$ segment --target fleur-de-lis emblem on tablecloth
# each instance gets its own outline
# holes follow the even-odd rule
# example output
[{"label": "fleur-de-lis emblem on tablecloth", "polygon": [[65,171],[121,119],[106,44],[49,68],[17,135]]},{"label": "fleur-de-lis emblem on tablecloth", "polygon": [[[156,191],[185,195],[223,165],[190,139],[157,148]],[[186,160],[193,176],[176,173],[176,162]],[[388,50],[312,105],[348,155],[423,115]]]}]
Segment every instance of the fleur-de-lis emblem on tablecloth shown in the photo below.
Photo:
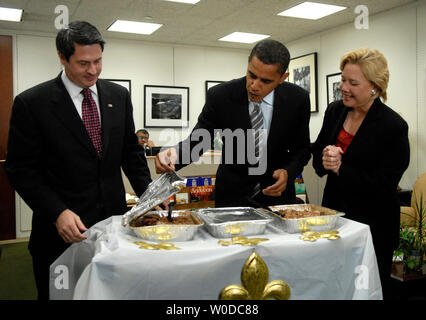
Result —
[{"label": "fleur-de-lis emblem on tablecloth", "polygon": [[265,300],[273,298],[279,300],[287,300],[290,298],[291,290],[287,283],[281,280],[275,280],[268,283],[269,277],[268,267],[262,258],[254,251],[252,253],[245,263],[241,272],[241,278],[242,286],[234,284],[226,287],[220,292],[219,299],[224,300]]},{"label": "fleur-de-lis emblem on tablecloth", "polygon": [[245,246],[253,246],[265,241],[269,241],[268,240],[267,238],[248,238],[244,236],[239,236],[231,238],[231,241],[220,240],[217,242],[223,246],[226,246],[238,244]]},{"label": "fleur-de-lis emblem on tablecloth", "polygon": [[156,244],[149,243],[142,241],[135,241],[134,243],[139,246],[140,249],[153,250],[179,250],[180,248],[175,247],[174,244],[165,242]]}]

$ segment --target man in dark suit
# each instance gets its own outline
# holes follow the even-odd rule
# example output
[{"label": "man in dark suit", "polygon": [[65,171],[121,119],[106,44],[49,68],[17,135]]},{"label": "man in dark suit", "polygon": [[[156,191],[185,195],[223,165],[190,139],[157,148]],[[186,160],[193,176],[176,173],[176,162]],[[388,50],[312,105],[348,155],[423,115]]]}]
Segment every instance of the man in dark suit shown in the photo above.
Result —
[{"label": "man in dark suit", "polygon": [[[249,57],[247,73],[245,77],[214,86],[208,91],[205,105],[190,136],[175,147],[159,153],[156,158],[157,174],[169,170],[178,170],[189,163],[197,160],[200,155],[209,148],[217,132],[221,134],[223,142],[222,161],[216,174],[215,203],[216,207],[266,205],[295,203],[294,179],[300,174],[310,158],[310,141],[309,134],[310,102],[308,93],[304,89],[285,81],[289,74],[287,70],[290,58],[288,50],[282,43],[272,40],[263,40],[254,47]],[[259,122],[262,130],[257,132]],[[258,110],[260,106],[260,121]],[[256,153],[256,147],[261,151]]]},{"label": "man in dark suit", "polygon": [[102,69],[102,54],[105,42],[97,29],[87,22],[76,21],[70,23],[68,28],[59,31],[56,40],[58,55],[64,71],[56,78],[38,85],[20,94],[15,98],[11,116],[6,169],[11,184],[33,211],[32,226],[29,249],[32,256],[35,279],[40,299],[49,299],[49,265],[72,243],[79,242],[87,238],[83,233],[92,225],[113,215],[123,214],[126,210],[125,192],[121,174],[121,167],[139,197],[151,181],[150,174],[143,150],[136,139],[130,95],[126,89],[110,82],[98,79]]}]

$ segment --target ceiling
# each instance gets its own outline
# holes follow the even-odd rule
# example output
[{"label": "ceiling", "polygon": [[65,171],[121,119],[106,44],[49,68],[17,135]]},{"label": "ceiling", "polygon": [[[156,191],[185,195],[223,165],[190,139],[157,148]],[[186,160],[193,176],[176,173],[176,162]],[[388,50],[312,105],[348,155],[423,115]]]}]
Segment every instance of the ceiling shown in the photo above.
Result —
[{"label": "ceiling", "polygon": [[[316,20],[309,20],[277,16],[281,12],[305,0],[202,0],[194,5],[177,3],[161,0],[0,0],[0,6],[25,9],[21,23],[0,21],[0,29],[30,32],[52,33],[56,34],[55,19],[60,14],[55,12],[55,6],[64,5],[69,9],[69,21],[78,20],[85,20],[95,25],[101,32],[106,39],[114,38],[138,40],[185,45],[237,48],[251,48],[253,44],[240,44],[216,40],[235,31],[266,34],[270,34],[272,38],[285,43],[335,27],[354,22],[359,13],[355,13],[355,8],[361,4],[367,6],[370,16],[397,7],[417,1],[406,0],[312,0],[316,2],[346,6],[347,9],[327,17]],[[145,22],[160,23],[164,25],[151,35],[138,35],[105,31],[117,18],[125,20],[135,20]]]}]

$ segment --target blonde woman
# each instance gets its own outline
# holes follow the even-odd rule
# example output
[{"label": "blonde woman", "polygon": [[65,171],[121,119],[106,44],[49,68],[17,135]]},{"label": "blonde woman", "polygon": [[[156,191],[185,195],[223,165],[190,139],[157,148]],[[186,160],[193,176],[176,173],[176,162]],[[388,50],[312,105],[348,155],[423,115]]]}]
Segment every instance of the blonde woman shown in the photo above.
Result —
[{"label": "blonde woman", "polygon": [[345,212],[347,218],[370,225],[381,279],[384,299],[391,298],[389,290],[393,251],[395,250],[399,239],[399,230],[400,212],[397,187],[402,175],[409,165],[410,152],[408,137],[408,125],[399,115],[384,103],[388,97],[386,92],[389,79],[389,73],[386,59],[379,51],[362,48],[348,53],[341,58],[340,67],[342,74],[340,86],[343,99],[330,104],[325,113],[322,128],[312,149],[314,170],[320,177],[328,175],[322,202],[323,206]]}]

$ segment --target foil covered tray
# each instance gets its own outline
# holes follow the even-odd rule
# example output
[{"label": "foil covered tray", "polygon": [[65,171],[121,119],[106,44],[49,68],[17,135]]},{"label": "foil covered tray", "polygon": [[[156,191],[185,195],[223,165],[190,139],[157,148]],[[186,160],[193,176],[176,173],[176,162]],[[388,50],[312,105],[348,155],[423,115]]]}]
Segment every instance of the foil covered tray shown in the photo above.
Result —
[{"label": "foil covered tray", "polygon": [[[309,231],[317,231],[317,232],[334,229],[339,218],[345,214],[335,210],[320,206],[311,204],[299,204],[297,205],[288,205],[270,206],[269,208],[275,212],[267,211],[269,215],[274,217],[271,225],[279,229],[289,233],[295,233]],[[311,215],[304,217],[297,217],[300,215]],[[282,215],[278,213],[284,213]]]},{"label": "foil covered tray", "polygon": [[196,210],[196,214],[204,223],[210,234],[217,238],[226,238],[238,236],[243,236],[263,234],[267,224],[271,222],[273,219],[259,209],[248,207],[230,207],[226,208],[209,208]]},{"label": "foil covered tray", "polygon": [[125,226],[138,217],[145,214],[149,211],[180,191],[184,187],[186,186],[186,179],[182,177],[175,172],[171,171],[162,174],[155,180],[150,183],[145,191],[141,196],[134,207],[133,207],[127,212],[122,216],[122,225]]},{"label": "foil covered tray", "polygon": [[[187,210],[176,210],[172,212],[173,222],[168,222],[167,218],[168,212],[166,211],[151,211],[134,219],[130,222],[129,226],[137,236],[143,239],[153,241],[187,241],[193,239],[198,229],[203,226],[204,223],[192,212]],[[157,223],[153,225],[149,224]]]}]

